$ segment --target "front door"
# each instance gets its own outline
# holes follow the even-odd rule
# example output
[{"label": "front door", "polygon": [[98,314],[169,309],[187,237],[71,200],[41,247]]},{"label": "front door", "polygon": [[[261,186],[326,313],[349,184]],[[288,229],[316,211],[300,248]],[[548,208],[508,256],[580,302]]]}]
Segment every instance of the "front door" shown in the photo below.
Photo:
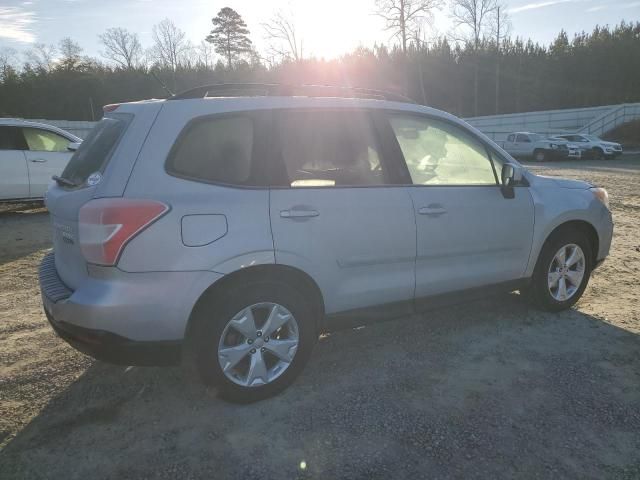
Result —
[{"label": "front door", "polygon": [[42,198],[52,180],[52,176],[61,174],[69,160],[72,154],[67,148],[71,141],[54,132],[48,130],[28,127],[29,128],[21,128],[28,148],[25,152],[30,180],[30,197],[37,198]]},{"label": "front door", "polygon": [[0,126],[0,200],[27,198],[29,195],[29,179],[27,165],[24,152],[24,140],[20,137],[21,133],[19,128],[11,126]]},{"label": "front door", "polygon": [[427,117],[393,113],[388,115],[388,119],[408,168],[413,186],[407,188],[414,203],[417,229],[416,298],[457,291],[520,279],[524,273],[527,265],[532,242],[534,211],[532,199],[527,187],[517,187],[514,199],[508,199],[503,196],[498,181],[502,163],[494,151],[492,157],[488,148],[472,133],[452,123]]},{"label": "front door", "polygon": [[275,112],[275,133],[274,164],[280,166],[275,183],[280,186],[271,189],[270,207],[276,262],[296,267],[310,274],[319,285],[324,295],[325,309],[328,314],[382,304],[409,305],[413,296],[415,283],[414,268],[416,246],[415,223],[411,199],[405,188],[394,184],[390,170],[385,163],[370,117],[366,113],[346,110],[321,110],[295,111]]}]

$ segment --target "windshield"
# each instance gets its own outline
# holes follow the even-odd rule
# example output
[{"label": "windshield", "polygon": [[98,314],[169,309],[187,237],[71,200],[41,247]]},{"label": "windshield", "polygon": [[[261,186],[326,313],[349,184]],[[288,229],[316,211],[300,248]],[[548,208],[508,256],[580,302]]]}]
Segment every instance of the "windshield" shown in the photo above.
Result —
[{"label": "windshield", "polygon": [[103,172],[106,165],[111,154],[128,125],[130,116],[120,115],[119,118],[111,117],[105,117],[96,125],[71,158],[61,176],[64,179],[78,186],[82,185],[92,173]]}]

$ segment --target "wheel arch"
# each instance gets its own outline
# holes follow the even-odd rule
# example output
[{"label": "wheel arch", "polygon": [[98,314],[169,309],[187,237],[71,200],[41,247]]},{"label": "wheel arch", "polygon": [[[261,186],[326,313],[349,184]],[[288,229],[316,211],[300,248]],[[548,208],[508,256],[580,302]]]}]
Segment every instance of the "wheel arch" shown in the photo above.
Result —
[{"label": "wheel arch", "polygon": [[584,220],[570,220],[559,224],[547,235],[538,253],[536,260],[536,264],[545,247],[552,239],[568,230],[578,230],[583,232],[588,240],[591,247],[592,259],[591,257],[592,266],[596,264],[600,240],[596,229],[592,224]]},{"label": "wheel arch", "polygon": [[318,285],[312,277],[302,270],[290,266],[279,264],[265,264],[240,269],[225,275],[207,288],[200,296],[193,307],[186,326],[184,338],[188,340],[193,337],[195,323],[193,320],[202,309],[208,307],[211,302],[216,302],[223,298],[224,293],[235,286],[248,283],[271,282],[284,283],[300,292],[304,296],[311,301],[315,315],[316,323],[316,330],[320,330],[325,311],[323,295]]}]

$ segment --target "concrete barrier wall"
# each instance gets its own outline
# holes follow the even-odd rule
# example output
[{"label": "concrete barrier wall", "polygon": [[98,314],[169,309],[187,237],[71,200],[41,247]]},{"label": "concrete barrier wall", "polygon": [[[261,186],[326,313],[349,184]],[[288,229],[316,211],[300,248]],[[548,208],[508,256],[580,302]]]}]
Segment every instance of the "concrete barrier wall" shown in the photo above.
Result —
[{"label": "concrete barrier wall", "polygon": [[596,119],[620,106],[616,105],[608,105],[596,107],[572,109],[543,111],[465,118],[466,121],[496,141],[504,141],[509,133],[516,131],[529,131],[544,134],[550,134],[566,132],[576,132]]}]

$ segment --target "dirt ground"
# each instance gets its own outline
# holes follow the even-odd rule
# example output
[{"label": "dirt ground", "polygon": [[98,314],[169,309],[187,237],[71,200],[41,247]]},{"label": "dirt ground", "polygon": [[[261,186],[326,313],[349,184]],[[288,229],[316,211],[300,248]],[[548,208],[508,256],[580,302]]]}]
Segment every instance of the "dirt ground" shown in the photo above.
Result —
[{"label": "dirt ground", "polygon": [[320,340],[303,375],[281,396],[246,407],[229,404],[217,399],[214,392],[184,380],[179,369],[125,368],[99,363],[71,349],[53,334],[42,312],[36,274],[37,264],[50,245],[47,212],[36,206],[11,207],[0,214],[0,478],[331,478],[640,478],[640,157],[606,162],[573,162],[533,165],[534,171],[589,180],[610,190],[616,234],[609,260],[595,273],[585,295],[575,309],[559,314],[540,313],[524,304],[517,294],[505,295],[413,317],[335,333]]}]

